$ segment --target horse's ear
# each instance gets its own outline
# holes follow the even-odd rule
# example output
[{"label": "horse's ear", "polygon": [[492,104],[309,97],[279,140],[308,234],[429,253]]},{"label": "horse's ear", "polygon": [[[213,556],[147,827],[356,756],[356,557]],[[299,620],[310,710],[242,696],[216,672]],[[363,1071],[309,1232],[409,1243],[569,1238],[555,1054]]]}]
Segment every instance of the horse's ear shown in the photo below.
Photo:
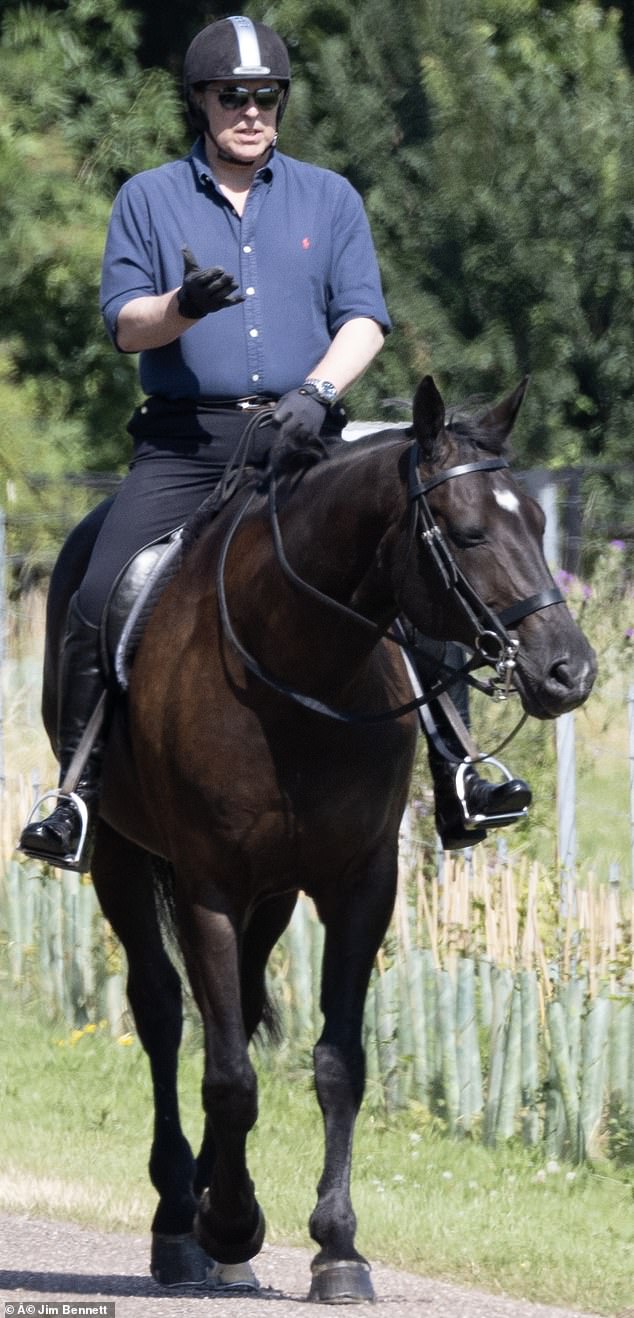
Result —
[{"label": "horse's ear", "polygon": [[479,426],[487,432],[487,447],[495,448],[501,450],[512,431],[529,383],[529,376],[525,377],[513,392],[479,419]]},{"label": "horse's ear", "polygon": [[445,410],[443,400],[437,388],[431,375],[426,375],[421,381],[416,391],[413,403],[413,427],[420,446],[424,453],[431,455],[434,445],[445,425]]}]

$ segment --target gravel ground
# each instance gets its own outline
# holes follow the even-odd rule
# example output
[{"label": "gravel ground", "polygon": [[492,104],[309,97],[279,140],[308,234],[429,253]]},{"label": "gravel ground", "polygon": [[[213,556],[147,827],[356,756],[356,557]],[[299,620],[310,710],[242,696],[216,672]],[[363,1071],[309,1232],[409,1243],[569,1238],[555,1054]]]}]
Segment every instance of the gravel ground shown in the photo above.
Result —
[{"label": "gravel ground", "polygon": [[[148,1273],[149,1238],[107,1234],[68,1223],[56,1223],[0,1214],[0,1315],[17,1318],[47,1314],[46,1303],[95,1304],[114,1299],[118,1318],[202,1318],[206,1306],[213,1306],[214,1318],[307,1318],[307,1303],[310,1251],[266,1245],[256,1263],[261,1289],[258,1294],[226,1294],[216,1291],[167,1291],[154,1283]],[[388,1318],[538,1318],[573,1318],[570,1311],[465,1289],[377,1264],[372,1273],[378,1302]],[[328,1307],[329,1315],[345,1314],[350,1318],[350,1306],[338,1304]]]}]

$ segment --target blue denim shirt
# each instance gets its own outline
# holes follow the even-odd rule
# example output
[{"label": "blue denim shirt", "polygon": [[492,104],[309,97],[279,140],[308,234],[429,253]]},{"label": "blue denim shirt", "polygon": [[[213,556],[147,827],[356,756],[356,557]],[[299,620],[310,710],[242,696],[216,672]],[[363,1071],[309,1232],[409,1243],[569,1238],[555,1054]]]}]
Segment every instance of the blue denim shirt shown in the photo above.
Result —
[{"label": "blue denim shirt", "polygon": [[183,276],[182,247],[188,245],[202,268],[217,265],[233,274],[246,301],[207,316],[170,345],[140,353],[140,377],[144,392],[174,398],[263,396],[276,397],[297,386],[314,369],[342,324],[355,317],[372,317],[389,332],[390,326],[369,226],[359,194],[342,176],[275,152],[253,180],[242,218],[217,187],[206,159],[202,138],[186,158],[139,174],[124,184],[115,200],[104,254],[101,303],[106,326],[114,341],[118,311],[134,297],[160,294],[181,285]]}]

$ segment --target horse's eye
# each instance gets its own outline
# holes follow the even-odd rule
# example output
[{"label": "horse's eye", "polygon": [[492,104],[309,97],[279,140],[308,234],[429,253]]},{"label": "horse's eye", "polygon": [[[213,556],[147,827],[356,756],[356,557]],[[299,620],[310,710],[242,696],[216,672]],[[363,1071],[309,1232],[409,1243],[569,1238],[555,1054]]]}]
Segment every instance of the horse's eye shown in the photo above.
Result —
[{"label": "horse's eye", "polygon": [[447,533],[449,538],[456,547],[463,549],[467,549],[478,546],[484,543],[486,539],[485,533],[480,529],[476,527],[470,527],[462,528],[454,526],[448,526]]}]

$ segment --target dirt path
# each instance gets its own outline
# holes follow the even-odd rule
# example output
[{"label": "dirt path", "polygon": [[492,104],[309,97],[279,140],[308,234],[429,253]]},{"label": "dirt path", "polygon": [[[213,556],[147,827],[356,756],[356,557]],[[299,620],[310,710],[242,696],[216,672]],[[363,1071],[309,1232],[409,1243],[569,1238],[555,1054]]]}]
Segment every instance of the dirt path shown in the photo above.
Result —
[{"label": "dirt path", "polygon": [[[147,1238],[107,1234],[68,1223],[49,1222],[0,1214],[0,1297],[6,1318],[46,1314],[46,1302],[69,1302],[74,1306],[115,1300],[117,1318],[199,1318],[210,1306],[216,1318],[306,1318],[316,1310],[307,1308],[306,1297],[309,1281],[309,1251],[266,1245],[257,1260],[257,1272],[262,1288],[258,1295],[225,1295],[209,1292],[166,1291],[157,1286],[148,1275],[149,1242]],[[570,1311],[486,1294],[427,1279],[377,1264],[372,1273],[378,1301],[387,1318],[546,1318],[573,1318]],[[351,1315],[350,1306],[334,1305],[328,1308],[329,1315]]]}]

